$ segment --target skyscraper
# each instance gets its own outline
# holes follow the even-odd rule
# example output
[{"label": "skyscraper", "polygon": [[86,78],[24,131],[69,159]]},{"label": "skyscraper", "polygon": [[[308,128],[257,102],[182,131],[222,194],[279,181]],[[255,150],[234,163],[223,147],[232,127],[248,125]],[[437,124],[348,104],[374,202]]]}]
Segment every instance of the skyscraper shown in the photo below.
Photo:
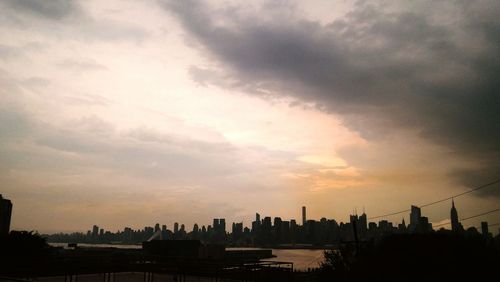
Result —
[{"label": "skyscraper", "polygon": [[218,232],[219,228],[219,219],[213,219],[213,224],[212,226],[215,232]]},{"label": "skyscraper", "polygon": [[220,232],[224,234],[226,233],[226,225],[225,220],[224,218],[220,218],[219,220],[219,224]]},{"label": "skyscraper", "polygon": [[306,208],[304,205],[302,208],[302,225],[305,226],[306,224],[307,219],[306,218]]},{"label": "skyscraper", "polygon": [[450,213],[451,223],[452,231],[455,232],[462,232],[463,230],[463,228],[461,224],[458,219],[458,213],[456,209],[454,204],[454,200],[452,198],[452,207]]},{"label": "skyscraper", "polygon": [[232,228],[232,236],[234,241],[236,241],[240,239],[242,237],[243,233],[243,223],[233,223]]},{"label": "skyscraper", "polygon": [[402,233],[405,233],[407,228],[406,227],[405,221],[403,217],[402,221],[403,222],[399,224],[398,227],[398,231]]},{"label": "skyscraper", "polygon": [[94,225],[92,231],[92,235],[93,237],[97,237],[98,236],[99,228],[97,225]]},{"label": "skyscraper", "polygon": [[419,207],[411,205],[410,221],[409,230],[411,232],[416,232],[417,230],[418,225],[420,221],[421,215],[421,210]]},{"label": "skyscraper", "polygon": [[3,198],[1,194],[0,195],[0,235],[5,235],[9,234],[10,228],[11,219],[12,207],[13,206],[10,200],[6,199]]},{"label": "skyscraper", "polygon": [[161,238],[162,240],[166,240],[168,236],[167,227],[166,225],[162,225],[161,232]]},{"label": "skyscraper", "polygon": [[362,239],[366,237],[367,233],[368,222],[367,221],[367,217],[366,213],[362,212],[364,213],[360,216],[358,218],[357,226],[360,238]]},{"label": "skyscraper", "polygon": [[410,225],[417,225],[420,219],[421,215],[421,210],[419,207],[411,205],[410,221]]},{"label": "skyscraper", "polygon": [[486,222],[481,222],[481,227],[482,235],[486,238],[490,237],[489,236],[488,223]]}]

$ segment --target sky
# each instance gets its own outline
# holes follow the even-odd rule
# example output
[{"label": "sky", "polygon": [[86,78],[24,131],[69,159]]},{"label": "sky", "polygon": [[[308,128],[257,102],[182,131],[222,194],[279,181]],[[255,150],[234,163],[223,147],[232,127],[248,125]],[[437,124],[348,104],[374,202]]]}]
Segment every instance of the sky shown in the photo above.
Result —
[{"label": "sky", "polygon": [[[107,230],[151,226],[158,222],[171,228],[174,222],[184,223],[189,231],[194,223],[205,225],[220,217],[249,226],[256,214],[300,221],[302,205],[311,219],[330,218],[345,222],[350,214],[366,212],[369,218],[445,198],[500,178],[500,9],[499,1],[267,1],[196,1],[150,0],[142,1],[0,0],[0,193],[14,203],[12,229],[37,230],[43,233],[85,231],[95,224]],[[499,208],[499,184],[455,199],[460,218]],[[451,202],[423,208],[423,214],[436,224],[449,220]],[[479,226],[480,221],[500,222],[498,213],[464,222],[464,226]],[[405,214],[386,218],[397,223],[409,216]]]}]

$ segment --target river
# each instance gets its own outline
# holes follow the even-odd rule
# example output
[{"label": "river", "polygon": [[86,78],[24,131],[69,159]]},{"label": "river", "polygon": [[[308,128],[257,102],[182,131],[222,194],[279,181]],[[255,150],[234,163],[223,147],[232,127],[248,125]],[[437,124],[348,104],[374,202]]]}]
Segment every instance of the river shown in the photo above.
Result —
[{"label": "river", "polygon": [[[266,260],[274,261],[291,262],[294,264],[294,269],[301,270],[306,270],[309,268],[314,268],[319,266],[319,264],[323,259],[323,250],[313,249],[272,249],[272,253],[276,256],[275,258],[267,259]],[[115,248],[136,249],[141,249],[143,245],[115,244],[91,244],[79,243],[78,246],[83,247],[111,247]],[[48,243],[52,246],[63,247],[67,247],[67,243]],[[260,249],[258,248],[227,248],[228,250],[233,249]]]}]

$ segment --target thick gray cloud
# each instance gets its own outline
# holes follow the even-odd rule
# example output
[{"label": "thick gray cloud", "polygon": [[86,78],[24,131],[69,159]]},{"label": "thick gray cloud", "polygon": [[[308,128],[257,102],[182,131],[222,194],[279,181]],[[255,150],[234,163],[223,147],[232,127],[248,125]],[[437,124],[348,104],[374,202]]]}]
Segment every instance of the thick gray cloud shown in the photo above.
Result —
[{"label": "thick gray cloud", "polygon": [[[478,169],[455,171],[452,175],[464,185],[478,185],[499,177],[500,169],[500,83],[497,76],[500,71],[500,21],[500,2],[496,1],[422,3],[410,8],[358,3],[348,14],[327,24],[288,16],[275,18],[271,22],[258,14],[239,13],[237,8],[231,13],[221,9],[217,10],[200,1],[161,1],[160,5],[177,16],[185,29],[221,67],[212,74],[204,68],[191,68],[192,76],[203,84],[210,80],[223,86],[244,89],[266,89],[275,95],[292,96],[304,101],[315,102],[321,109],[341,114],[348,125],[370,139],[382,138],[381,134],[397,134],[400,128],[413,129],[432,142],[443,145],[453,154],[459,155],[477,165]],[[225,77],[232,82],[219,81]]]},{"label": "thick gray cloud", "polygon": [[[16,30],[29,30],[55,38],[72,38],[84,41],[118,41],[129,40],[137,42],[141,42],[149,35],[147,31],[140,26],[126,22],[120,22],[115,20],[102,18],[102,15],[94,15],[88,7],[89,3],[84,1],[70,0],[52,0],[48,1],[28,0],[0,0],[0,25]],[[14,53],[5,45],[0,45],[0,58],[7,55],[17,55],[21,52]]]},{"label": "thick gray cloud", "polygon": [[80,8],[76,0],[52,0],[48,1],[30,0],[0,0],[5,4],[10,7],[19,12],[27,12],[37,16],[41,16],[46,18],[55,20],[63,18],[71,14],[80,12]]}]

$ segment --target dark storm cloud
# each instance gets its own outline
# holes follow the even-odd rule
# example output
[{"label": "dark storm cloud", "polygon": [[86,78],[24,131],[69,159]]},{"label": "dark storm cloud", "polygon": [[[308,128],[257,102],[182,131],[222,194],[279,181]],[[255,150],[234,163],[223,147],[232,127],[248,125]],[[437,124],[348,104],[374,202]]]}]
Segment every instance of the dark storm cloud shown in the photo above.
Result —
[{"label": "dark storm cloud", "polygon": [[[140,26],[126,22],[117,21],[94,15],[88,9],[89,2],[73,0],[49,0],[45,1],[31,0],[0,0],[0,26],[8,27],[14,30],[29,30],[38,32],[58,39],[63,38],[73,38],[87,42],[92,41],[119,41],[128,40],[140,42],[149,36],[148,32]],[[0,58],[6,55],[18,55],[19,52],[15,53],[9,52],[8,46],[2,45],[0,48]]]},{"label": "dark storm cloud", "polygon": [[351,12],[329,24],[288,17],[276,18],[270,21],[258,14],[244,17],[242,13],[213,9],[201,1],[160,1],[161,6],[176,15],[189,35],[198,41],[202,50],[207,50],[234,83],[220,82],[222,75],[200,68],[191,69],[192,76],[203,84],[209,80],[222,86],[246,89],[261,89],[266,87],[276,95],[292,96],[303,101],[314,102],[324,110],[339,113],[345,118],[346,123],[369,139],[381,138],[385,134],[397,134],[400,127],[418,130],[428,140],[447,147],[451,153],[462,156],[481,168],[474,170],[465,170],[453,173],[465,185],[479,185],[500,176],[500,63],[500,1],[463,2],[453,1],[434,4],[422,4],[414,9],[386,9],[383,5],[356,4]]}]

